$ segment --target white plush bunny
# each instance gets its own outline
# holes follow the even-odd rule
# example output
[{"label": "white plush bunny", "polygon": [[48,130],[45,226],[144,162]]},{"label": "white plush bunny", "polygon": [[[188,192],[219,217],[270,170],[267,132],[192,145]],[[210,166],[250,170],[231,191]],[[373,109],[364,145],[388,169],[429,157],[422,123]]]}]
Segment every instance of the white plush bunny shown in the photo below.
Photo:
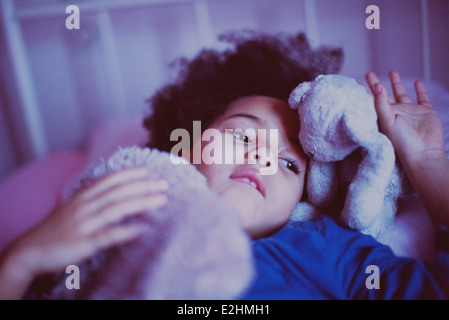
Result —
[{"label": "white plush bunny", "polygon": [[341,218],[349,227],[376,237],[393,222],[397,209],[397,199],[410,188],[408,181],[395,159],[394,149],[388,138],[379,131],[373,97],[352,78],[338,75],[320,75],[313,81],[300,84],[290,95],[289,101],[290,107],[298,110],[301,124],[299,139],[306,154],[310,156],[306,189],[309,202],[316,208],[324,210],[341,210]]}]

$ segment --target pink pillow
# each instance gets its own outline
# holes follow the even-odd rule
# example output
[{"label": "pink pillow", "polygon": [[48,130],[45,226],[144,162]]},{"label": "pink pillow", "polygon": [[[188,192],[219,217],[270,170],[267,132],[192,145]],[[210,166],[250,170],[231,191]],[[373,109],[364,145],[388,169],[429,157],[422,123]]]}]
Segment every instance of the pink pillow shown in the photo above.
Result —
[{"label": "pink pillow", "polygon": [[17,170],[0,183],[0,206],[1,210],[0,219],[0,251],[12,240],[36,224],[50,212],[61,199],[61,192],[68,182],[84,168],[87,157],[85,154],[78,152],[55,152],[31,163]]}]

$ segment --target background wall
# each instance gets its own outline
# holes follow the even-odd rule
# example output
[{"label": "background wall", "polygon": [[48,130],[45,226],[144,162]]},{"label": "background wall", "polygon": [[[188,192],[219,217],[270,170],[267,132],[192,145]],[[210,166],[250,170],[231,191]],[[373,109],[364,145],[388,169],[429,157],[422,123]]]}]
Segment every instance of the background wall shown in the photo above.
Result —
[{"label": "background wall", "polygon": [[[345,61],[342,73],[363,82],[365,72],[372,70],[384,76],[391,69],[398,69],[403,76],[437,81],[449,89],[449,1],[441,0],[185,0],[1,0],[0,8],[0,179],[19,166],[54,151],[83,148],[91,131],[98,122],[111,118],[141,115],[150,111],[145,101],[157,88],[175,77],[175,71],[168,66],[179,56],[191,57],[203,47],[223,47],[215,38],[222,32],[244,28],[269,32],[306,32],[313,47],[328,45],[344,47]],[[69,30],[65,27],[66,7],[71,4],[78,5],[81,15],[81,29]],[[376,4],[380,9],[380,30],[366,30],[366,6]]]}]

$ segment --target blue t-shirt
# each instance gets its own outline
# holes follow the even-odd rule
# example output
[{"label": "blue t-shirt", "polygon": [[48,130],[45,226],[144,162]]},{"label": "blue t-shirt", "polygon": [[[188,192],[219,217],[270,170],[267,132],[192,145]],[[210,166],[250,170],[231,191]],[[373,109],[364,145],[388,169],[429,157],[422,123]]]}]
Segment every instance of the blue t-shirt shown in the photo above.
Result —
[{"label": "blue t-shirt", "polygon": [[272,237],[256,240],[253,244],[256,268],[256,275],[252,285],[241,299],[408,299],[449,299],[449,253],[439,252],[435,260],[431,262],[395,256],[389,247],[379,243],[372,237],[340,227],[329,217],[323,216],[311,221],[290,223]]}]

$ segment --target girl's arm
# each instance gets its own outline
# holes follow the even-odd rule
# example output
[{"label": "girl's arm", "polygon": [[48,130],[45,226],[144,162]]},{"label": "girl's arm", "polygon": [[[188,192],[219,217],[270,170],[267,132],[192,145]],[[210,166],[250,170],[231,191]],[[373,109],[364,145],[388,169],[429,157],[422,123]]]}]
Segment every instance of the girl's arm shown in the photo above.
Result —
[{"label": "girl's arm", "polygon": [[111,174],[100,180],[89,187],[78,191],[68,202],[58,207],[39,224],[11,243],[0,256],[0,299],[21,299],[35,277],[65,269],[68,265],[80,263],[100,250],[131,240],[140,234],[143,229],[142,225],[134,224],[116,224],[125,217],[162,207],[167,201],[167,196],[163,193],[168,189],[167,181],[154,181],[148,180],[148,171],[144,168],[125,170]]},{"label": "girl's arm", "polygon": [[404,88],[399,75],[396,71],[392,71],[389,75],[395,98],[389,96],[385,88],[374,73],[367,73],[366,79],[375,97],[375,105],[382,131],[390,139],[401,162],[410,180],[435,226],[443,225],[449,228],[449,163],[444,150],[443,128],[437,113],[431,106],[424,84],[419,81],[415,81],[415,89],[417,97],[417,104],[414,104]]}]

